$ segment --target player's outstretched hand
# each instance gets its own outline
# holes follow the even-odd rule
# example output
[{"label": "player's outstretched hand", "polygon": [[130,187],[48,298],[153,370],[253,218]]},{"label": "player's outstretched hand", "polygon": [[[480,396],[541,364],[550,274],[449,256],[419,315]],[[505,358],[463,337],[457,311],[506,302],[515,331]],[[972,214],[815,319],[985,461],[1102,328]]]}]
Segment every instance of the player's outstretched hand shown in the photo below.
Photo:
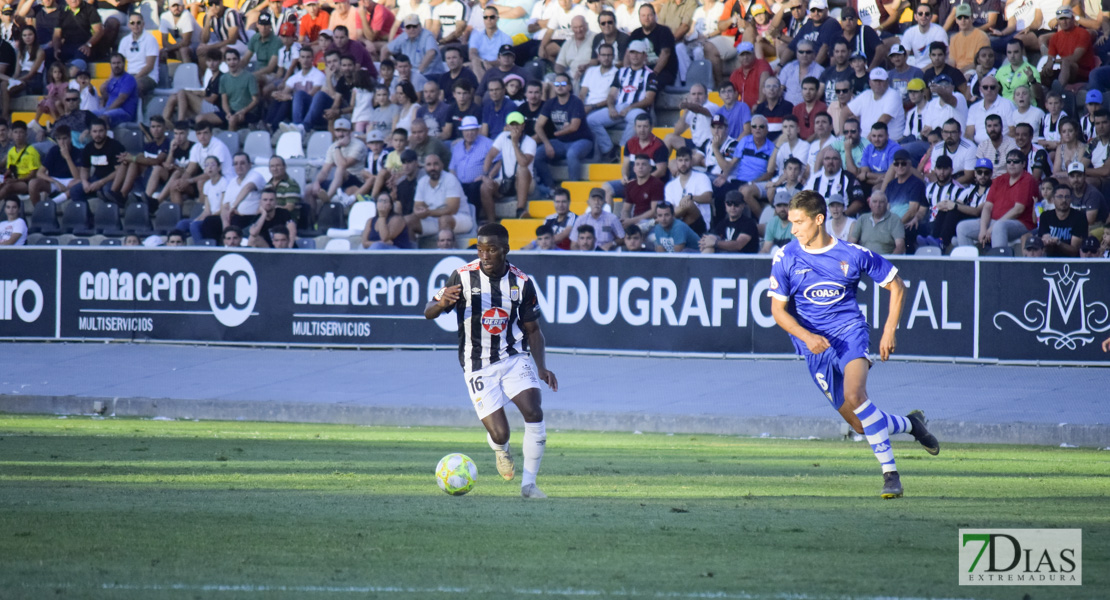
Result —
[{"label": "player's outstretched hand", "polygon": [[460,296],[461,290],[461,285],[456,285],[443,288],[442,296],[439,298],[438,303],[441,308],[449,308],[457,302]]},{"label": "player's outstretched hand", "polygon": [[826,337],[814,335],[805,341],[808,349],[814,354],[819,354],[828,349],[830,345]]},{"label": "player's outstretched hand", "polygon": [[556,377],[554,373],[548,370],[540,370],[538,374],[541,380],[548,384],[552,391],[557,392],[558,390],[558,382]]},{"label": "player's outstretched hand", "polygon": [[880,341],[880,357],[882,361],[886,362],[894,351],[896,346],[896,338],[894,332],[884,332]]}]

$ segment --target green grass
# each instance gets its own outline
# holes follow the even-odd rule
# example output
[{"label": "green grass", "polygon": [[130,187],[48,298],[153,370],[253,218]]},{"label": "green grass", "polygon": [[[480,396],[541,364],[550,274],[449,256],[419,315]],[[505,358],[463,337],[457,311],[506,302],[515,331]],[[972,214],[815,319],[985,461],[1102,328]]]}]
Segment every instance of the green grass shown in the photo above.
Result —
[{"label": "green grass", "polygon": [[[823,598],[827,597],[1106,598],[1110,593],[1110,454],[1094,450],[947,444],[939,457],[930,457],[911,440],[894,443],[907,497],[883,502],[878,464],[865,443],[677,435],[673,436],[551,431],[539,482],[550,499],[528,502],[519,498],[519,484],[500,481],[481,429],[394,428],[234,422],[197,422],[0,416],[0,598],[503,598],[532,597]],[[987,588],[957,586],[957,530],[962,527],[1083,528],[1083,587]],[[463,498],[443,495],[431,476],[437,460],[449,452],[465,452],[478,461],[479,484]]]}]

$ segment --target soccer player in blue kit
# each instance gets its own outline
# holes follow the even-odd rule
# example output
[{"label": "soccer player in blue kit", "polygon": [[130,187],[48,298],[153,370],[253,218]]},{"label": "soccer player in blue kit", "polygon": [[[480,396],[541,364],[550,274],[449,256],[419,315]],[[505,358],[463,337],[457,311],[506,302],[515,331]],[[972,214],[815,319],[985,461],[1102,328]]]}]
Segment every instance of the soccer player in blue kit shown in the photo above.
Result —
[{"label": "soccer player in blue kit", "polygon": [[924,414],[916,410],[903,417],[883,412],[870,400],[865,386],[871,362],[868,357],[869,327],[856,302],[856,291],[861,276],[866,273],[878,285],[891,292],[890,307],[879,346],[880,358],[885,362],[895,349],[897,328],[904,300],[905,286],[895,267],[882,257],[860,246],[839,241],[828,234],[826,228],[826,203],[821,195],[813,191],[801,191],[790,202],[788,216],[795,239],[779,250],[773,258],[769,289],[773,317],[778,325],[789,334],[798,354],[804,357],[815,382],[834,407],[856,432],[865,435],[882,467],[884,483],[880,497],[885,499],[902,497],[903,491],[889,439],[890,434],[909,433],[932,455],[939,454],[939,442],[926,428]]}]

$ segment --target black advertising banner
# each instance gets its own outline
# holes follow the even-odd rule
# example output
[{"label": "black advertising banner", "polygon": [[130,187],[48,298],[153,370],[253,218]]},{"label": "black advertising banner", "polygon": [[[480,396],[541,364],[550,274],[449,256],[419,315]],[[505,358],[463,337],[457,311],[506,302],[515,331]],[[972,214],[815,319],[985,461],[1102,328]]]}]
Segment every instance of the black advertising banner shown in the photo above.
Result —
[{"label": "black advertising banner", "polygon": [[54,338],[56,334],[56,302],[57,268],[58,252],[53,249],[12,249],[5,250],[0,261],[0,338]]},{"label": "black advertising banner", "polygon": [[1020,260],[980,262],[980,356],[1009,360],[1070,361],[1105,361],[1107,355],[1101,352],[1100,344],[1110,333],[1110,261],[1078,260],[1042,262]]},{"label": "black advertising banner", "polygon": [[[348,253],[198,249],[64,249],[11,249],[0,267],[0,338],[108,339],[327,346],[422,347],[455,345],[457,338],[456,317],[451,313],[431,322],[423,318],[423,306],[455,270],[475,255],[434,251]],[[553,348],[703,354],[792,354],[789,337],[774,324],[767,295],[771,257],[515,252],[509,259],[532,277],[538,293],[547,344]],[[937,260],[902,256],[893,260],[908,287],[898,335],[897,355],[988,359],[1104,362],[1097,345],[1110,329],[1110,261]],[[871,329],[872,352],[876,352],[889,305],[890,294],[865,278],[856,299]]]}]

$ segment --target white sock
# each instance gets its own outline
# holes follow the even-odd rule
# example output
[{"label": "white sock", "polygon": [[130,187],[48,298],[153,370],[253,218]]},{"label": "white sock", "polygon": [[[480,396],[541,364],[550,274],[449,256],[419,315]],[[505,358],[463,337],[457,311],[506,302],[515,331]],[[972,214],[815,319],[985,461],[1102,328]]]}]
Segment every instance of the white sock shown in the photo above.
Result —
[{"label": "white sock", "polygon": [[495,451],[509,451],[510,446],[508,441],[504,444],[496,444],[487,431],[487,441],[490,447]]},{"label": "white sock", "polygon": [[525,431],[522,451],[524,459],[524,463],[522,479],[522,487],[535,483],[546,444],[546,430],[544,421],[536,423],[525,423]]}]

